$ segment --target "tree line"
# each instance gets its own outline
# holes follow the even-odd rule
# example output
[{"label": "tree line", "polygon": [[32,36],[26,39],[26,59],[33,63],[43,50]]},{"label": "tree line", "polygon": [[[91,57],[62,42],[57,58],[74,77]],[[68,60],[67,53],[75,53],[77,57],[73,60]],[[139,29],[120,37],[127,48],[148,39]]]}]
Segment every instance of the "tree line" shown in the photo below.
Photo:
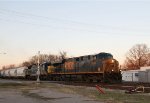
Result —
[{"label": "tree line", "polygon": [[[67,52],[63,51],[60,51],[59,54],[55,55],[57,54],[40,54],[39,57],[39,63],[41,64],[45,62],[52,63],[56,62],[60,62],[65,59],[67,58]],[[33,65],[37,65],[38,63],[38,55],[35,55],[31,57],[27,60],[21,63],[18,67],[25,66],[29,67],[29,66]],[[3,66],[2,69],[11,69],[17,67],[13,64],[9,64],[11,65]]]}]

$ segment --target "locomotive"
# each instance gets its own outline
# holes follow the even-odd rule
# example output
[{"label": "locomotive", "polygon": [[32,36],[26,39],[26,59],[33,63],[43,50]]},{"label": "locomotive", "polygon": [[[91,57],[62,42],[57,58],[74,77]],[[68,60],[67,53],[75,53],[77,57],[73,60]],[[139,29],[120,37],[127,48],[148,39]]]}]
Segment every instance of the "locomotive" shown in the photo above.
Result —
[{"label": "locomotive", "polygon": [[[57,80],[67,81],[65,80],[74,81],[86,81],[90,82],[94,81],[101,82],[121,82],[122,80],[121,72],[119,68],[119,64],[117,60],[113,58],[112,54],[103,52],[101,52],[101,53],[93,55],[89,55],[71,58],[65,59],[60,62],[50,63],[45,63],[41,64],[39,68],[40,70],[40,79],[53,80]],[[37,69],[38,69],[37,65],[33,65],[27,68],[27,67],[16,68],[8,70],[1,70],[1,77],[6,78],[17,78],[22,76],[22,78],[29,79],[36,79],[37,75]],[[21,74],[20,76],[16,73],[20,73]],[[20,69],[20,72],[16,72],[19,71]]]},{"label": "locomotive", "polygon": [[98,53],[100,54],[93,55],[89,55],[77,57],[67,59],[59,63],[55,63],[52,65],[48,66],[48,73],[49,79],[54,80],[75,80],[88,81],[93,82],[91,81],[104,82],[121,82],[122,80],[121,72],[119,68],[119,64],[117,60],[113,58],[113,56],[109,53]]}]

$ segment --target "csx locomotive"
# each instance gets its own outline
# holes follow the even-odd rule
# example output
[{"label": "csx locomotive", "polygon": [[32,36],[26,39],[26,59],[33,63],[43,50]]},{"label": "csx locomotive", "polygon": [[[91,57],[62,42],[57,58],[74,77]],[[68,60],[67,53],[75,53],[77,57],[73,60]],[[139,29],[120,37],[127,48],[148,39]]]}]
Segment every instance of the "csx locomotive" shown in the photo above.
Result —
[{"label": "csx locomotive", "polygon": [[[72,80],[85,81],[93,82],[91,81],[104,82],[121,82],[122,78],[120,69],[119,68],[119,64],[117,60],[113,58],[113,56],[109,53],[105,53],[104,52],[97,54],[93,55],[89,55],[77,57],[65,59],[60,62],[50,63],[44,63],[40,65],[40,77],[41,79],[54,80],[65,80],[63,81],[69,80],[74,81]],[[33,65],[33,66],[26,68],[22,71],[22,76],[23,78],[32,79],[36,78],[37,69],[37,65]],[[2,70],[1,72],[1,76],[6,78],[6,74],[4,72],[8,71],[9,70]],[[7,77],[13,77],[9,75],[9,72],[7,73]],[[17,73],[16,71],[16,75],[13,76],[16,77],[17,77]],[[16,70],[17,71],[17,67]]]}]

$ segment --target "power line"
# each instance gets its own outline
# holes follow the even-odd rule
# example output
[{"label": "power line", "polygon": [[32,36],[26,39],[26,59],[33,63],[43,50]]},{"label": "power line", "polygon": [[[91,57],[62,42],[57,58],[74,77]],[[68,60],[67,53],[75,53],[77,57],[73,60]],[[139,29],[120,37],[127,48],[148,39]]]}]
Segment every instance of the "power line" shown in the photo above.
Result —
[{"label": "power line", "polygon": [[83,29],[70,28],[66,27],[55,27],[51,25],[45,25],[47,24],[43,25],[43,24],[32,23],[21,21],[16,20],[18,21],[14,20],[7,19],[1,18],[0,18],[1,21],[10,22],[19,23],[31,25],[38,26],[46,27],[50,27],[56,29],[63,29],[67,30],[68,29],[77,31],[88,32],[92,32],[100,34],[101,33],[110,33],[108,32],[102,32],[89,30]]},{"label": "power line", "polygon": [[[92,24],[88,24],[75,21],[62,19],[55,18],[43,16],[31,14],[29,13],[24,13],[16,11],[3,9],[0,9],[0,10],[5,12],[14,14],[18,16],[31,17],[41,18],[44,19],[49,20],[60,21],[64,21],[66,23],[71,22],[69,23],[79,24],[86,25],[90,25]],[[1,13],[2,13],[2,12],[1,11]],[[4,13],[3,12],[3,14],[4,14]]]},{"label": "power line", "polygon": [[[29,25],[43,27],[49,27],[54,29],[58,29],[69,30],[76,31],[85,32],[94,33],[98,34],[102,36],[103,35],[111,35],[109,34],[118,35],[122,35],[123,34],[132,36],[132,34],[130,33],[122,33],[108,32],[103,32],[91,30],[83,29],[74,28],[66,27],[58,27],[50,25],[45,24],[41,24],[28,22],[23,21],[15,20],[8,19],[0,18],[1,21],[8,22],[19,23]],[[144,35],[140,34],[138,34],[142,36]]]},{"label": "power line", "polygon": [[[99,33],[107,34],[111,34],[116,35],[125,34],[123,33],[118,33],[106,32],[102,32],[93,30],[85,29],[81,29],[81,28],[79,29],[67,27],[58,27],[58,24],[56,28],[56,26],[54,26],[47,24],[32,23],[30,22],[22,21],[7,19],[1,18],[0,17],[1,21],[10,22],[8,21],[19,23],[31,25],[43,27],[50,27],[56,29],[61,29],[68,30],[68,29],[77,31],[88,32],[101,34]],[[11,10],[1,9],[0,10],[0,14],[4,15],[8,13],[12,13],[16,15],[14,16],[25,17],[23,18],[29,17],[30,19],[34,19],[35,21],[35,18],[31,18],[31,17],[44,18],[46,20],[64,21],[68,24],[70,24],[67,22],[70,22],[75,24],[90,25],[91,27],[91,24],[78,22],[74,21],[59,19],[48,17],[41,16],[28,13],[24,13]],[[98,27],[100,26],[105,28],[106,27],[108,26],[97,25],[93,25],[97,27]]]},{"label": "power line", "polygon": [[[11,13],[17,16],[22,17],[26,17],[24,18],[28,17],[32,17],[41,18],[47,20],[52,20],[56,22],[59,22],[57,21],[62,22],[66,24],[71,24],[69,23],[82,25],[91,26],[98,27],[110,29],[121,30],[121,31],[124,30],[133,31],[130,29],[126,29],[118,27],[109,26],[103,25],[92,24],[81,22],[70,20],[55,18],[49,17],[37,15],[29,13],[18,12],[18,11],[4,9],[0,8],[0,11],[7,12],[7,13]],[[34,18],[29,18],[32,19],[36,19]],[[0,14],[1,13],[3,12],[0,12]]]}]

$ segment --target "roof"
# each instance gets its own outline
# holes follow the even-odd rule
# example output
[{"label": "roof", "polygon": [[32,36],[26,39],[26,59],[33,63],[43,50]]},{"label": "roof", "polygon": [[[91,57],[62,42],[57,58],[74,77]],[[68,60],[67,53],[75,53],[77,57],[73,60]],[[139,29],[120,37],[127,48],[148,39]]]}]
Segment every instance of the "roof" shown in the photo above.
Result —
[{"label": "roof", "polygon": [[144,71],[150,71],[150,66],[146,66],[148,67],[141,67],[140,69],[134,70],[126,70],[122,72],[128,71],[126,72],[131,72]]},{"label": "roof", "polygon": [[132,72],[133,73],[134,72],[138,72],[140,70],[128,70],[124,71],[121,72]]},{"label": "roof", "polygon": [[146,66],[148,67],[142,67],[141,66],[140,71],[143,71],[150,70],[150,66]]}]

